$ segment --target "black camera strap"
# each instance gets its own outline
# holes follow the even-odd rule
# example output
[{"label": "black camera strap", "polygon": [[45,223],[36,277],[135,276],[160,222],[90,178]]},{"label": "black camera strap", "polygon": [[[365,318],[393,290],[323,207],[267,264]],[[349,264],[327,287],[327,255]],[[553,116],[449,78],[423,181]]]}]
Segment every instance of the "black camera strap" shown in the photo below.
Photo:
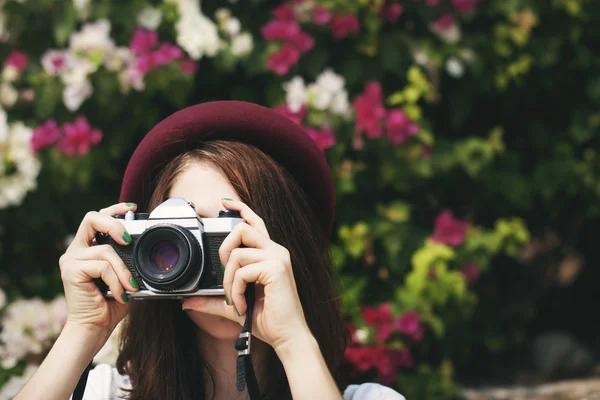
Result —
[{"label": "black camera strap", "polygon": [[235,348],[238,350],[237,363],[237,388],[239,392],[243,391],[247,383],[249,396],[251,400],[256,400],[260,399],[260,393],[258,384],[251,358],[251,349],[252,327],[253,312],[255,297],[255,283],[248,283],[245,293],[245,297],[247,306],[246,318],[241,332],[235,344]]}]

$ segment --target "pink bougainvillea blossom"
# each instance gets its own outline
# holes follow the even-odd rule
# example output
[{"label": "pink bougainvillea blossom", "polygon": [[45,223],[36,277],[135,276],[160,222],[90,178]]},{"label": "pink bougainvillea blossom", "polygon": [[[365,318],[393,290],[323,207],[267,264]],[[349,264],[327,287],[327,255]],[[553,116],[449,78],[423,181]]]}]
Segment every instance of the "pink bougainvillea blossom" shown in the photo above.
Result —
[{"label": "pink bougainvillea blossom", "polygon": [[308,108],[306,105],[303,105],[298,112],[293,112],[289,109],[287,105],[274,106],[274,110],[298,124],[301,124],[306,115]]},{"label": "pink bougainvillea blossom", "polygon": [[143,76],[159,66],[169,64],[183,57],[183,50],[177,46],[167,42],[160,42],[156,31],[147,30],[142,28],[137,28],[134,32],[129,47],[131,51],[136,57],[133,64],[135,69]]},{"label": "pink bougainvillea blossom", "polygon": [[381,85],[375,81],[370,81],[365,84],[363,93],[356,97],[353,103],[353,107],[355,111],[355,128],[357,133],[365,132],[367,137],[371,139],[378,138],[383,134],[383,121],[386,115],[386,111],[383,105],[383,98]]},{"label": "pink bougainvillea blossom", "polygon": [[279,40],[289,40],[301,32],[300,26],[297,22],[293,21],[283,20],[274,20],[267,22],[261,29],[261,33],[264,39],[268,41]]},{"label": "pink bougainvillea blossom", "polygon": [[151,51],[157,46],[159,41],[158,34],[156,31],[148,30],[137,27],[130,41],[129,48],[133,54],[138,55],[149,53]]},{"label": "pink bougainvillea blossom", "polygon": [[447,12],[448,13],[445,13],[434,22],[433,25],[435,28],[441,31],[446,31],[450,29],[456,24],[456,20],[452,14]]},{"label": "pink bougainvillea blossom", "polygon": [[360,23],[357,17],[349,13],[346,14],[333,16],[330,23],[330,27],[333,33],[333,37],[337,40],[343,39],[352,33],[357,33],[360,29]]},{"label": "pink bougainvillea blossom", "polygon": [[311,11],[313,22],[319,25],[323,25],[328,23],[332,20],[332,15],[331,11],[326,8],[322,6],[317,5],[313,7]]},{"label": "pink bougainvillea blossom", "polygon": [[335,135],[332,129],[329,128],[317,129],[309,127],[304,128],[307,133],[315,142],[320,149],[324,150],[331,147],[335,145],[336,141]]},{"label": "pink bougainvillea blossom", "polygon": [[180,69],[183,74],[187,76],[192,76],[197,72],[198,68],[199,68],[198,63],[191,59],[187,58],[180,61]]},{"label": "pink bougainvillea blossom", "polygon": [[4,61],[4,67],[11,67],[15,69],[20,73],[26,68],[28,64],[29,56],[25,52],[18,50],[13,50]]},{"label": "pink bougainvillea blossom", "polygon": [[455,8],[462,14],[468,14],[474,11],[476,4],[477,6],[478,0],[452,0],[452,3]]},{"label": "pink bougainvillea blossom", "polygon": [[267,64],[267,68],[272,71],[279,75],[283,75],[287,74],[290,68],[297,63],[300,57],[300,52],[296,46],[289,44],[284,44],[281,49],[273,53],[268,57]]},{"label": "pink bougainvillea blossom", "polygon": [[392,144],[399,145],[407,141],[411,137],[417,134],[419,130],[419,126],[408,118],[408,117],[402,109],[394,109],[388,111],[386,125],[386,130],[387,136]]},{"label": "pink bougainvillea blossom", "polygon": [[384,346],[370,347],[349,346],[346,351],[345,356],[346,360],[360,372],[365,372],[374,368],[379,372],[378,380],[382,383],[388,385],[392,383],[397,375],[397,370],[401,367],[408,368],[413,365],[413,361],[411,353],[408,348],[396,349],[386,349]]},{"label": "pink bougainvillea blossom", "polygon": [[281,21],[293,21],[297,18],[296,17],[294,10],[287,4],[283,3],[272,10],[272,15],[277,19]]},{"label": "pink bougainvillea blossom", "polygon": [[303,52],[310,50],[314,45],[315,41],[312,36],[305,32],[300,32],[289,39],[289,41],[295,45]]},{"label": "pink bougainvillea blossom", "polygon": [[382,342],[389,338],[394,329],[393,320],[393,316],[391,311],[391,307],[389,303],[383,303],[376,308],[370,307],[364,307],[361,311],[362,318],[366,325],[370,326],[375,328],[377,339]]},{"label": "pink bougainvillea blossom", "polygon": [[62,133],[55,120],[52,119],[47,121],[35,128],[32,135],[31,140],[32,149],[37,152],[57,142],[60,138]]},{"label": "pink bougainvillea blossom", "polygon": [[155,66],[165,65],[171,63],[171,62],[181,58],[183,55],[183,50],[175,45],[169,43],[163,42],[159,46],[156,50],[152,52],[152,58],[154,67]]},{"label": "pink bougainvillea blossom", "polygon": [[85,117],[80,116],[72,123],[68,123],[63,125],[64,134],[57,144],[57,148],[63,153],[68,156],[79,155],[83,155],[87,154],[92,146],[98,144],[102,138],[103,134],[99,129],[92,128]]},{"label": "pink bougainvillea blossom", "polygon": [[479,280],[481,273],[480,268],[474,263],[466,263],[461,267],[461,271],[468,285],[471,286],[475,284]]},{"label": "pink bougainvillea blossom", "polygon": [[418,342],[422,339],[424,332],[424,327],[420,320],[420,316],[418,312],[414,310],[409,310],[411,311],[407,311],[400,316],[395,323],[395,327],[401,332],[405,334],[409,337],[416,342]]},{"label": "pink bougainvillea blossom", "polygon": [[452,212],[448,210],[445,210],[436,217],[434,233],[431,239],[434,242],[446,244],[452,246],[456,246],[461,245],[464,241],[469,224],[468,222],[454,218]]},{"label": "pink bougainvillea blossom", "polygon": [[399,17],[404,13],[404,7],[398,2],[393,2],[385,5],[381,10],[381,16],[385,19],[394,24],[398,21]]}]

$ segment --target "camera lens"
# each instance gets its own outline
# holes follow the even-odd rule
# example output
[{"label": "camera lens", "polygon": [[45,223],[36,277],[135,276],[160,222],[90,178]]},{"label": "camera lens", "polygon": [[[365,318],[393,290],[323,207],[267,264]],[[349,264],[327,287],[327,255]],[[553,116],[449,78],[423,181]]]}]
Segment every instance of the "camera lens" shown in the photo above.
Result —
[{"label": "camera lens", "polygon": [[138,239],[133,252],[135,266],[142,278],[153,288],[164,291],[171,291],[186,287],[190,284],[191,280],[202,273],[202,254],[200,246],[195,236],[187,229],[179,225],[165,224],[160,224],[147,229]]},{"label": "camera lens", "polygon": [[176,244],[170,241],[162,240],[164,241],[157,242],[152,248],[150,252],[150,262],[152,266],[158,270],[165,272],[172,270],[176,265],[180,259],[180,255],[179,250]]}]

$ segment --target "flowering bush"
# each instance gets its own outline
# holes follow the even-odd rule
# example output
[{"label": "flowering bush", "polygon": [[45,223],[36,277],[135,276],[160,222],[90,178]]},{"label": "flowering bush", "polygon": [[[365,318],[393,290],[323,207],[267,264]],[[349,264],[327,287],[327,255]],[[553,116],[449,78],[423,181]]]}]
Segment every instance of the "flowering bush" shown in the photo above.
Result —
[{"label": "flowering bush", "polygon": [[[589,218],[599,218],[600,172],[596,151],[600,96],[599,56],[584,45],[597,34],[600,5],[589,0],[525,1],[434,0],[326,1],[308,0],[233,2],[225,7],[192,0],[64,1],[3,0],[0,4],[0,253],[3,267],[0,271],[0,355],[0,398],[10,398],[33,372],[64,324],[60,282],[57,261],[85,212],[115,203],[128,157],[144,134],[163,117],[186,105],[216,99],[241,99],[267,105],[300,124],[328,157],[337,191],[337,225],[330,249],[343,281],[343,304],[351,337],[346,355],[349,376],[355,381],[374,380],[393,386],[409,398],[450,398],[461,380],[493,374],[495,366],[527,347],[527,331],[549,281],[535,281],[537,262],[556,248],[560,257],[583,245],[578,235]],[[113,338],[98,357],[97,362],[113,360],[116,349]],[[485,358],[487,367],[478,367],[477,356]]]}]

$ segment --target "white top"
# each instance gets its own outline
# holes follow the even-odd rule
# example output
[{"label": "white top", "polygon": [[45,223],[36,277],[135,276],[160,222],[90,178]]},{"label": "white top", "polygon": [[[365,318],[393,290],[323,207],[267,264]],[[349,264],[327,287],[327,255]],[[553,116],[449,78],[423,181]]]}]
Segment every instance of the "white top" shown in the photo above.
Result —
[{"label": "white top", "polygon": [[[130,382],[128,377],[120,375],[116,369],[107,364],[100,364],[90,371],[84,395],[83,400],[117,400],[121,398],[126,398],[126,393],[120,388],[130,388]],[[365,383],[360,385],[351,385],[346,388],[343,395],[344,400],[405,400],[404,397],[388,387],[374,383]]]}]

